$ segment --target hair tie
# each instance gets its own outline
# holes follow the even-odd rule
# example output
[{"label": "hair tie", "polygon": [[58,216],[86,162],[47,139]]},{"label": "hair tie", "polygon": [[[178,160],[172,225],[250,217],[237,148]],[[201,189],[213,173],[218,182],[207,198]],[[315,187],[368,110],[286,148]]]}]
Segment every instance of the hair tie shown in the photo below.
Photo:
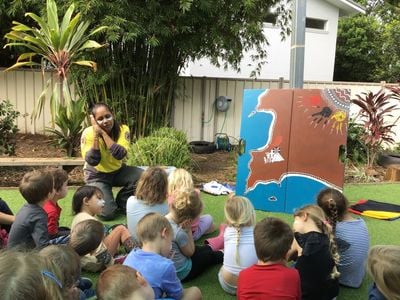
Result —
[{"label": "hair tie", "polygon": [[61,289],[63,288],[62,284],[58,278],[54,275],[55,274],[47,270],[43,270],[42,272],[41,270],[41,274],[49,278],[56,283],[59,287]]}]

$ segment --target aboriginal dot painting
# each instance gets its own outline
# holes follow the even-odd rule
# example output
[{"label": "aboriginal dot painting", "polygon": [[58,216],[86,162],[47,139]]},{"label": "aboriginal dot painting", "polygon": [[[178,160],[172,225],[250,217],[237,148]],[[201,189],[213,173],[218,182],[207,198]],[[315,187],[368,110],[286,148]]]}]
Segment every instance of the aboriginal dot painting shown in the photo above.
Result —
[{"label": "aboriginal dot painting", "polygon": [[241,138],[244,142],[244,152],[239,156],[236,193],[248,197],[257,209],[292,213],[296,209],[306,204],[313,203],[320,190],[326,187],[342,188],[344,176],[344,165],[340,158],[340,150],[346,143],[348,118],[350,103],[350,90],[344,89],[281,89],[279,90],[245,90],[243,99],[241,129]]}]

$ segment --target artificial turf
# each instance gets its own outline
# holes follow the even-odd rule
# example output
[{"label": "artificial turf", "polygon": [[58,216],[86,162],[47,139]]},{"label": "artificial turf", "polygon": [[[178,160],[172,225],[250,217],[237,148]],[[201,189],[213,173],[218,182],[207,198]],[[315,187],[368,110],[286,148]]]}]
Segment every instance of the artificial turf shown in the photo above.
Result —
[{"label": "artificial turf", "polygon": [[[351,184],[345,185],[344,192],[348,199],[352,203],[360,199],[372,199],[400,205],[400,184]],[[364,218],[368,227],[371,242],[371,246],[379,244],[400,244],[400,238],[398,234],[400,230],[400,221],[385,221],[369,218]],[[203,295],[203,299],[235,299],[235,297],[230,296],[223,292],[219,285],[217,278],[217,274],[220,266],[215,266],[196,279],[183,285],[186,287],[195,285],[201,289]],[[202,198],[205,205],[204,212],[212,215],[217,225],[224,221],[223,210],[224,202],[227,196],[214,196],[202,193]],[[361,287],[357,289],[353,289],[341,287],[338,299],[350,300],[367,299],[368,287],[371,282],[369,276],[366,276]],[[15,214],[25,202],[17,189],[0,189],[0,195],[9,205]],[[60,221],[60,226],[70,226],[73,216],[71,210],[71,200],[75,189],[71,187],[66,198],[58,202],[63,209]],[[293,219],[292,215],[281,213],[274,213],[261,211],[257,211],[257,220],[270,216],[278,217],[291,224]],[[125,223],[126,217],[122,215],[113,221],[104,222],[110,224]],[[94,274],[84,273],[83,275],[91,278],[95,282],[97,279],[98,274]],[[208,236],[216,235],[216,232]],[[199,243],[203,242],[200,239]]]}]

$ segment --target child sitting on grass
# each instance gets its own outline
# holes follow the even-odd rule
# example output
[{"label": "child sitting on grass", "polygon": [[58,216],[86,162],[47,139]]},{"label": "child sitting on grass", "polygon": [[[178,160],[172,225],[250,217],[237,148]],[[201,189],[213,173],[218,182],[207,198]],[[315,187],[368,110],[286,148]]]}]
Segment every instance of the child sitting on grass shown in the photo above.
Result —
[{"label": "child sitting on grass", "polygon": [[11,228],[12,223],[15,221],[15,217],[7,204],[4,200],[0,198],[0,249],[6,247],[7,245],[8,239],[8,235]]},{"label": "child sitting on grass", "polygon": [[88,219],[76,224],[71,231],[69,244],[81,258],[81,265],[82,269],[92,272],[97,272],[102,270],[108,266],[113,264],[114,260],[103,241],[104,235],[104,227],[102,223],[94,219]]},{"label": "child sitting on grass", "polygon": [[293,242],[293,232],[288,224],[277,218],[268,217],[257,223],[254,229],[254,239],[258,262],[254,265],[240,272],[239,275],[237,293],[237,299],[243,300],[248,299],[266,299],[301,300],[300,278],[297,269],[286,267],[286,256]]},{"label": "child sitting on grass", "polygon": [[[64,276],[63,284],[64,296],[64,300],[73,300],[80,299],[80,291],[77,286],[79,282],[81,270],[80,259],[78,255],[70,246],[64,245],[51,245],[42,249],[39,253],[44,259],[49,260],[56,264],[60,269]],[[86,297],[81,298],[86,300]]]},{"label": "child sitting on grass", "polygon": [[376,245],[369,250],[367,265],[368,271],[374,282],[373,286],[369,289],[368,300],[400,300],[400,284],[399,286],[400,278],[400,246],[396,245]]},{"label": "child sitting on grass", "polygon": [[328,218],[337,241],[340,258],[338,266],[338,271],[340,272],[339,283],[346,286],[356,288],[361,286],[365,273],[365,267],[368,255],[369,245],[369,233],[365,221],[361,218],[354,218],[348,211],[348,201],[344,195],[339,191],[332,188],[328,188],[321,191],[317,198],[317,203],[324,211]]},{"label": "child sitting on grass", "polygon": [[63,278],[63,274],[59,267],[53,262],[42,257],[36,252],[21,252],[13,250],[5,250],[0,252],[0,298],[3,300],[20,300],[24,299],[35,300],[64,300]]},{"label": "child sitting on grass", "polygon": [[151,212],[155,212],[165,216],[168,212],[167,193],[168,181],[166,172],[162,169],[158,167],[148,167],[142,174],[138,182],[135,195],[128,198],[126,207],[127,211],[127,222],[128,228],[132,236],[136,238],[136,226],[142,217]]},{"label": "child sitting on grass", "polygon": [[172,261],[167,258],[170,253],[172,245],[173,231],[171,226],[167,219],[159,214],[155,213],[149,213],[141,219],[137,225],[137,235],[142,245],[142,249],[137,249],[131,252],[125,260],[124,265],[131,267],[140,272],[153,288],[156,299],[165,297],[179,300],[182,299],[188,299],[192,300],[201,299],[201,291],[196,287],[183,289],[181,283],[177,277],[176,270]]},{"label": "child sitting on grass", "polygon": [[199,246],[195,246],[192,234],[191,225],[193,220],[199,216],[202,210],[202,204],[198,192],[193,190],[189,191],[176,191],[174,201],[170,206],[170,211],[166,216],[173,228],[172,257],[177,273],[179,279],[183,281],[188,281],[195,278],[211,266],[222,263],[224,254],[220,251],[214,251],[209,245]]},{"label": "child sitting on grass", "polygon": [[228,198],[225,204],[224,210],[227,226],[223,235],[219,238],[223,239],[224,251],[224,261],[218,275],[219,282],[224,291],[230,294],[234,295],[236,294],[237,282],[240,271],[256,263],[257,259],[256,250],[254,244],[254,239],[253,234],[256,217],[253,205],[246,197],[234,196]]},{"label": "child sitting on grass", "polygon": [[[97,220],[95,215],[101,214],[104,204],[102,191],[98,188],[94,186],[82,186],[75,191],[72,202],[72,209],[75,215],[71,225],[71,230],[80,222],[89,219]],[[128,230],[124,225],[117,225],[105,236],[103,241],[109,253],[113,256],[118,254],[119,246],[122,244],[125,248],[126,252],[130,252],[136,244]]]},{"label": "child sitting on grass", "polygon": [[[169,175],[168,180],[168,203],[172,204],[174,200],[174,195],[176,191],[183,190],[193,190],[194,186],[192,177],[190,173],[184,169],[180,168],[181,169],[176,169]],[[206,215],[201,215],[193,221],[191,226],[192,234],[193,238],[195,241],[205,234],[213,232],[215,229],[212,216],[208,214],[204,214]],[[197,191],[200,193],[200,191],[196,190]]]},{"label": "child sitting on grass", "polygon": [[316,205],[308,205],[294,212],[294,219],[293,228],[295,232],[295,239],[292,248],[296,250],[298,257],[294,267],[299,271],[301,281],[302,299],[307,299],[330,300],[338,296],[339,290],[338,278],[340,274],[337,270],[337,265],[339,261],[339,257],[331,228],[322,209]]},{"label": "child sitting on grass", "polygon": [[68,190],[68,175],[66,171],[62,169],[58,168],[54,168],[49,170],[49,172],[52,176],[54,181],[54,192],[53,197],[48,199],[45,203],[43,207],[47,214],[48,218],[48,231],[50,239],[53,239],[61,236],[65,236],[70,234],[70,229],[66,227],[59,227],[59,221],[62,209],[58,204],[58,201],[66,197]]},{"label": "child sitting on grass", "polygon": [[142,277],[140,273],[130,267],[123,265],[114,265],[109,267],[101,273],[98,279],[96,288],[97,300],[128,300],[132,299],[139,300],[151,300],[155,299],[153,290],[146,280]]},{"label": "child sitting on grass", "polygon": [[19,188],[21,194],[27,202],[19,211],[16,216],[10,231],[7,248],[17,247],[30,249],[35,248],[41,248],[49,244],[49,238],[47,226],[47,215],[43,207],[44,203],[47,199],[52,198],[54,193],[53,184],[53,176],[47,172],[39,171],[33,171],[25,174],[22,179]]}]

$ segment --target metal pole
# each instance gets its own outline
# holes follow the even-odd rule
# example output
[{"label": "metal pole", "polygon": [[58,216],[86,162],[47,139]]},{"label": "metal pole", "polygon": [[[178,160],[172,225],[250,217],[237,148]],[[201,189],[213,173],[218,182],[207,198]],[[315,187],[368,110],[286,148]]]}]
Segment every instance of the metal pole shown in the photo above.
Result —
[{"label": "metal pole", "polygon": [[305,39],[305,31],[306,9],[306,0],[295,0],[293,4],[292,15],[292,26],[291,47],[290,70],[290,88],[303,88],[304,74],[304,61]]}]

